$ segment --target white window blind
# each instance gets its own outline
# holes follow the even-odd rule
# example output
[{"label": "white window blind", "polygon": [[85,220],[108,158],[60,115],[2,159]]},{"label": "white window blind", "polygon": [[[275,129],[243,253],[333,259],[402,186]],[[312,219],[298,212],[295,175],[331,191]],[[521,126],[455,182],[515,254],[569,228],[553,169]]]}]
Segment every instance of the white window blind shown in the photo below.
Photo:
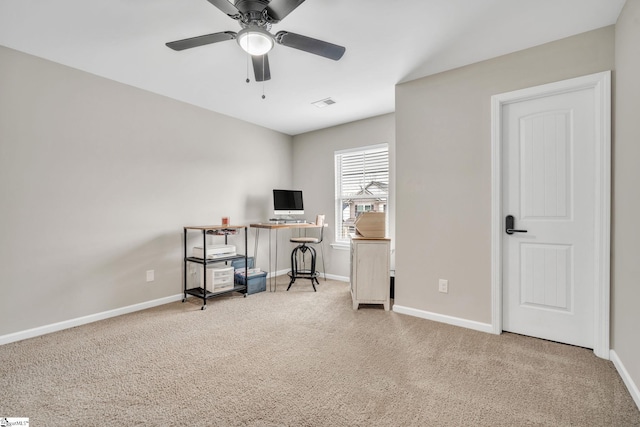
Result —
[{"label": "white window blind", "polygon": [[336,242],[348,242],[350,233],[354,233],[354,221],[360,213],[370,211],[387,212],[389,185],[389,161],[388,146],[386,144],[354,150],[335,152],[336,205]]}]

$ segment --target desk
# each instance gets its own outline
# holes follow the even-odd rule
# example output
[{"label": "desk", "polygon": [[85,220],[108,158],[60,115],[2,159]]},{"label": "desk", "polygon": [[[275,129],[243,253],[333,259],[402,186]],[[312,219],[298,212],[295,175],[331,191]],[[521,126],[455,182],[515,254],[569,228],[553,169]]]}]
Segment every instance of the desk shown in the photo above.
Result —
[{"label": "desk", "polygon": [[[269,230],[269,275],[270,273],[269,282],[269,290],[274,292],[276,288],[275,283],[275,277],[277,274],[277,260],[278,252],[277,248],[278,238],[278,230],[283,229],[310,229],[323,227],[327,227],[327,224],[322,225],[318,225],[314,223],[257,223],[249,225],[252,228],[256,228],[256,232],[254,250],[254,261],[257,262],[257,253],[259,241],[259,233],[261,229],[265,229]],[[276,230],[275,243],[275,267],[271,275],[272,259],[272,253],[271,249],[272,245],[271,240],[271,231]]]}]

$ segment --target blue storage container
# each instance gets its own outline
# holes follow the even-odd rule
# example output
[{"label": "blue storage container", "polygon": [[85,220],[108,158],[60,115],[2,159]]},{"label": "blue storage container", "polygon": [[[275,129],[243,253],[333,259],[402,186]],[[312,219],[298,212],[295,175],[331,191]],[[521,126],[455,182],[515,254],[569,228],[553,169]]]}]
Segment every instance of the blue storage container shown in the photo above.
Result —
[{"label": "blue storage container", "polygon": [[[246,267],[245,266],[245,259],[243,258],[239,258],[241,259],[236,259],[231,261],[231,266],[233,266],[235,270]],[[247,260],[248,268],[254,268],[254,258],[252,257],[247,257]]]},{"label": "blue storage container", "polygon": [[[266,289],[266,277],[267,273],[260,271],[260,272],[252,274],[248,278],[247,293],[252,294],[265,291]],[[245,285],[245,281],[244,270],[242,269],[235,272],[235,284]]]},{"label": "blue storage container", "polygon": [[[266,289],[266,272],[262,272],[250,274],[249,276],[247,293],[252,294],[265,291]],[[231,261],[231,265],[235,268],[235,284],[245,285],[245,278],[244,273],[245,263],[245,259],[242,258]],[[254,257],[247,257],[248,269],[254,268]]]}]

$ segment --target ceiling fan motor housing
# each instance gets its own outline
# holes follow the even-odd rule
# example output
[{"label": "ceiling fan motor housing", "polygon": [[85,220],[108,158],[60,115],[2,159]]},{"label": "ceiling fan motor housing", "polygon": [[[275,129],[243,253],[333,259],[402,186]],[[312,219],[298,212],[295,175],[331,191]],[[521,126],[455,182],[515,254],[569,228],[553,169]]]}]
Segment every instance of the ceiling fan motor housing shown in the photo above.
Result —
[{"label": "ceiling fan motor housing", "polygon": [[234,4],[237,9],[243,14],[248,12],[255,11],[261,13],[268,5],[269,1],[265,0],[236,0]]}]

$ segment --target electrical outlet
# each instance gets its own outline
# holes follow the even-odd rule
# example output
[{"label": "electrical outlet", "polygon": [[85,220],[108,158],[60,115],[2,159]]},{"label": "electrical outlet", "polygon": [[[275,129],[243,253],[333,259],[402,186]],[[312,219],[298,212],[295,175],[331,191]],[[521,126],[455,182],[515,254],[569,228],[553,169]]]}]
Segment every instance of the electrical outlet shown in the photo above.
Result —
[{"label": "electrical outlet", "polygon": [[146,272],[146,280],[147,282],[151,282],[154,281],[154,270],[149,270],[147,271]]},{"label": "electrical outlet", "polygon": [[439,279],[439,292],[446,293],[448,293],[448,280],[443,279]]}]

